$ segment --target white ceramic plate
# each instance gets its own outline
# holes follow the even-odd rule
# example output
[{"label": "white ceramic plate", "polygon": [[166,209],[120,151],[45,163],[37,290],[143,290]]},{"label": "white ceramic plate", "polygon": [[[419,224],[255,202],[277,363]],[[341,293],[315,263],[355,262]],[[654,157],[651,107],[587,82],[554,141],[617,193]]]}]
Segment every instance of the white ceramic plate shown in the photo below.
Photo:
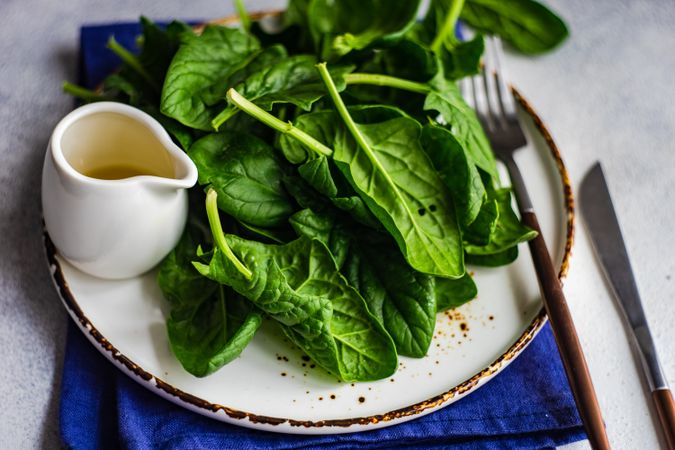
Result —
[{"label": "white ceramic plate", "polygon": [[[472,268],[479,290],[478,298],[456,310],[438,315],[435,334],[428,355],[421,359],[401,357],[399,369],[391,379],[359,384],[341,383],[308,361],[270,324],[265,324],[239,358],[207,378],[195,378],[183,369],[170,351],[165,326],[167,306],[156,283],[155,271],[137,278],[120,281],[100,280],[79,271],[59,257],[45,234],[45,243],[54,280],[67,311],[94,346],[126,374],[152,391],[181,406],[217,420],[270,431],[308,434],[353,432],[388,426],[424,415],[458,400],[482,385],[518,356],[545,323],[538,287],[527,247],[522,245],[519,259],[512,265],[495,269]],[[526,102],[519,97],[530,146],[516,154],[539,216],[545,237],[564,277],[573,235],[573,201],[567,175],[558,151],[544,126]]]}]

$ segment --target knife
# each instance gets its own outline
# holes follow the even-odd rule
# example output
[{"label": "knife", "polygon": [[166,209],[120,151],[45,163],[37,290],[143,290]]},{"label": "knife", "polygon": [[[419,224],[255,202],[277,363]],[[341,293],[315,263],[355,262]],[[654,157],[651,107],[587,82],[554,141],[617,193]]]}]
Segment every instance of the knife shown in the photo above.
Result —
[{"label": "knife", "polygon": [[664,432],[669,450],[675,450],[675,407],[672,395],[660,364],[655,347],[642,306],[636,283],[619,225],[600,163],[596,163],[583,179],[580,191],[581,211],[586,223],[594,249],[621,309],[632,331],[631,336],[640,356],[643,370],[648,381],[660,423]]}]

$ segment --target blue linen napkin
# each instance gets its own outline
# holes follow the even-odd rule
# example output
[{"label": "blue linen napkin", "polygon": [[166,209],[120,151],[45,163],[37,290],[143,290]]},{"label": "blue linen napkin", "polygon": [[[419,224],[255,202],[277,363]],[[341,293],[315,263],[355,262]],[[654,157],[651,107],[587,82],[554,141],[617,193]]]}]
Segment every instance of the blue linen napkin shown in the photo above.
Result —
[{"label": "blue linen napkin", "polygon": [[[150,448],[174,449],[249,448],[313,449],[318,448],[404,448],[514,449],[551,448],[586,438],[548,323],[521,356],[487,384],[460,401],[429,415],[398,425],[373,431],[340,435],[310,436],[280,434],[249,429],[219,422],[181,408],[148,391],[113,366],[90,344],[74,324],[70,322],[61,391],[60,416],[61,437],[65,446],[76,449],[115,448],[145,449]],[[81,34],[81,81],[92,88],[119,65],[119,61],[104,45],[112,33],[121,44],[130,49],[135,48],[135,38],[140,31],[137,24],[115,24],[83,27]]]}]

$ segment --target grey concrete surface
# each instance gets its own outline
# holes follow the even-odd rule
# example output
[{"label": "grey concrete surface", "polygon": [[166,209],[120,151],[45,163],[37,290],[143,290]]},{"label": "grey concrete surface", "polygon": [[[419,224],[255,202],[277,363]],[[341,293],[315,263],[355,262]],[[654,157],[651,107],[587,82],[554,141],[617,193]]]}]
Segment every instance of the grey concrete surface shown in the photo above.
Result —
[{"label": "grey concrete surface", "polygon": [[[547,2],[565,17],[573,30],[570,40],[556,52],[534,59],[508,54],[507,62],[512,78],[548,124],[563,153],[575,186],[595,160],[601,159],[608,177],[652,328],[671,384],[675,381],[675,228],[671,225],[675,214],[675,97],[675,4],[670,0],[552,0]],[[58,402],[67,317],[51,285],[42,250],[40,208],[40,174],[46,143],[54,125],[71,108],[72,100],[61,92],[60,83],[75,76],[80,24],[135,20],[141,13],[155,19],[181,18],[195,19],[225,16],[234,10],[227,1],[201,0],[194,1],[0,0],[0,265],[0,428],[0,448],[58,448]],[[657,448],[659,444],[642,380],[627,343],[625,329],[596,267],[583,226],[579,223],[570,274],[565,287],[604,411],[609,435],[615,448]],[[285,1],[248,1],[249,8],[282,7]]]}]

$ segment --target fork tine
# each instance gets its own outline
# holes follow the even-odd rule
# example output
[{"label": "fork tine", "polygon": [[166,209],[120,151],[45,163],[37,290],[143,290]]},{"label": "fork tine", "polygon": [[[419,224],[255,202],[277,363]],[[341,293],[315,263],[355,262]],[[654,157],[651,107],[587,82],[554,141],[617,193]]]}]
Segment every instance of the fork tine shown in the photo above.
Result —
[{"label": "fork tine", "polygon": [[499,89],[499,100],[505,116],[511,119],[516,116],[516,111],[515,102],[511,91],[507,84],[508,80],[505,69],[502,63],[503,59],[503,46],[501,40],[498,38],[490,35],[487,39],[488,44],[486,48],[490,55],[494,65],[494,70],[498,91]]},{"label": "fork tine", "polygon": [[473,109],[475,109],[475,100],[473,96],[473,92],[472,83],[467,77],[459,79],[459,89],[462,96],[468,105]]},{"label": "fork tine", "polygon": [[494,124],[506,128],[506,121],[502,112],[500,101],[500,93],[495,76],[495,72],[496,66],[494,53],[491,45],[487,45],[485,56],[483,60],[484,64],[483,71],[484,85],[489,109]]},{"label": "fork tine", "polygon": [[484,126],[489,129],[493,129],[494,127],[488,102],[486,95],[485,85],[483,76],[479,74],[471,77],[471,81],[472,91],[475,102],[474,108],[479,118],[484,121]]}]

